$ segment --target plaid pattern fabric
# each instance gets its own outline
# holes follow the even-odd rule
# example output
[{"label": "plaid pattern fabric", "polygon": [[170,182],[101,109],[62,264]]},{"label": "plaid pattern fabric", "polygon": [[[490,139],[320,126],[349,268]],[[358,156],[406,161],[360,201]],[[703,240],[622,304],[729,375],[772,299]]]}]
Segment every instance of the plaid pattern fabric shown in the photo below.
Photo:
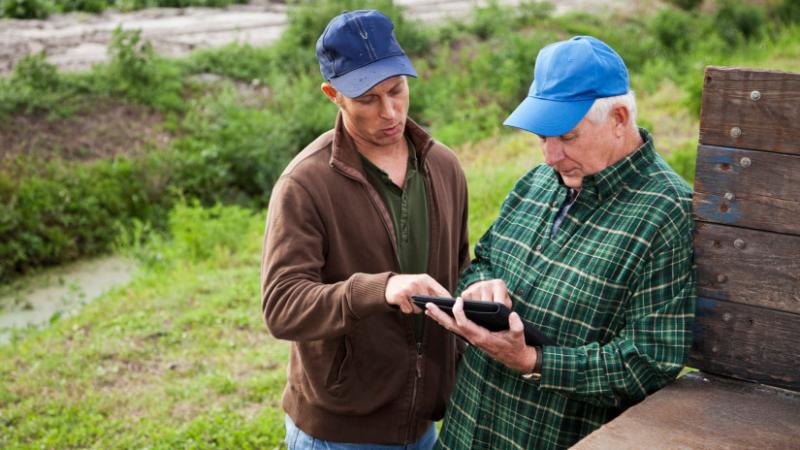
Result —
[{"label": "plaid pattern fabric", "polygon": [[523,380],[519,374],[494,361],[472,346],[462,359],[437,447],[448,449],[502,449],[567,448],[679,374],[690,347],[696,295],[692,250],[691,189],[655,151],[650,133],[640,129],[645,144],[634,153],[597,174],[584,178],[582,190],[552,240],[550,233],[553,221],[568,192],[551,168],[541,165],[522,177],[504,201],[498,218],[476,246],[476,257],[461,278],[459,290],[479,280],[501,278],[507,284],[515,312],[558,342],[558,346],[544,346],[540,382]]}]

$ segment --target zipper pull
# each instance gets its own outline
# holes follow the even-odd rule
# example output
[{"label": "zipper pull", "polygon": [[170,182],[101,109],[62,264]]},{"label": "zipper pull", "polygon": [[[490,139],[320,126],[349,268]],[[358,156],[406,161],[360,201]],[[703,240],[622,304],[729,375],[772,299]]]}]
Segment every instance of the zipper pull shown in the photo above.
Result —
[{"label": "zipper pull", "polygon": [[418,354],[417,356],[416,363],[416,372],[417,378],[421,379],[423,375],[422,370],[422,360],[423,362],[422,354]]}]

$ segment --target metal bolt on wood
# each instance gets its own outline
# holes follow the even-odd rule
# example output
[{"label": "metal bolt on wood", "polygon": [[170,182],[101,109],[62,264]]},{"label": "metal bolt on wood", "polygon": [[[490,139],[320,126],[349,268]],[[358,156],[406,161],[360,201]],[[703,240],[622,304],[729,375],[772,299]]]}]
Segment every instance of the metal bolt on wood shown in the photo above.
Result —
[{"label": "metal bolt on wood", "polygon": [[747,157],[744,157],[740,159],[740,166],[743,167],[749,167],[751,164],[751,159]]},{"label": "metal bolt on wood", "polygon": [[750,94],[750,96],[751,100],[756,101],[758,101],[761,97],[761,93],[757,90],[753,90]]},{"label": "metal bolt on wood", "polygon": [[725,200],[730,201],[732,201],[734,198],[734,194],[730,192],[728,192],[724,194],[724,196]]},{"label": "metal bolt on wood", "polygon": [[736,239],[734,242],[734,247],[740,250],[742,250],[746,248],[746,242],[741,239]]},{"label": "metal bolt on wood", "polygon": [[732,319],[732,315],[729,313],[724,313],[723,316],[723,321],[728,322]]},{"label": "metal bolt on wood", "polygon": [[728,279],[726,275],[722,274],[719,274],[717,277],[717,282],[720,283],[725,283],[727,280]]},{"label": "metal bolt on wood", "polygon": [[742,133],[742,132],[741,128],[737,127],[733,127],[730,131],[730,136],[735,139],[741,137]]}]

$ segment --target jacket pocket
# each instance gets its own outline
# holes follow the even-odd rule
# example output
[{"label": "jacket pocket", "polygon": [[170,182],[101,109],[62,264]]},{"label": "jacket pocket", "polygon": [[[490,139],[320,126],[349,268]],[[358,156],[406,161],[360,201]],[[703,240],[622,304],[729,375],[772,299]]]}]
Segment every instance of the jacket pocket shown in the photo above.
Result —
[{"label": "jacket pocket", "polygon": [[346,381],[347,367],[350,363],[352,358],[352,349],[349,337],[348,336],[344,336],[341,340],[329,368],[325,383],[325,387],[329,389],[332,393],[336,393],[337,387],[341,387]]}]

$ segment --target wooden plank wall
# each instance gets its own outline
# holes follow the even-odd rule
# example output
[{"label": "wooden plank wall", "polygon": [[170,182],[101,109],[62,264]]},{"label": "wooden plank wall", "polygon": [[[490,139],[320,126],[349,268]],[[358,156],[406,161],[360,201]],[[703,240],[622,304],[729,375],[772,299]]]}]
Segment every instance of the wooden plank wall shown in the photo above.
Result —
[{"label": "wooden plank wall", "polygon": [[695,328],[695,343],[689,365],[710,373],[753,381],[800,391],[800,74],[711,67],[706,70],[701,114],[700,135],[695,180],[694,215],[696,220],[695,251],[699,274],[698,287],[699,298]]}]

